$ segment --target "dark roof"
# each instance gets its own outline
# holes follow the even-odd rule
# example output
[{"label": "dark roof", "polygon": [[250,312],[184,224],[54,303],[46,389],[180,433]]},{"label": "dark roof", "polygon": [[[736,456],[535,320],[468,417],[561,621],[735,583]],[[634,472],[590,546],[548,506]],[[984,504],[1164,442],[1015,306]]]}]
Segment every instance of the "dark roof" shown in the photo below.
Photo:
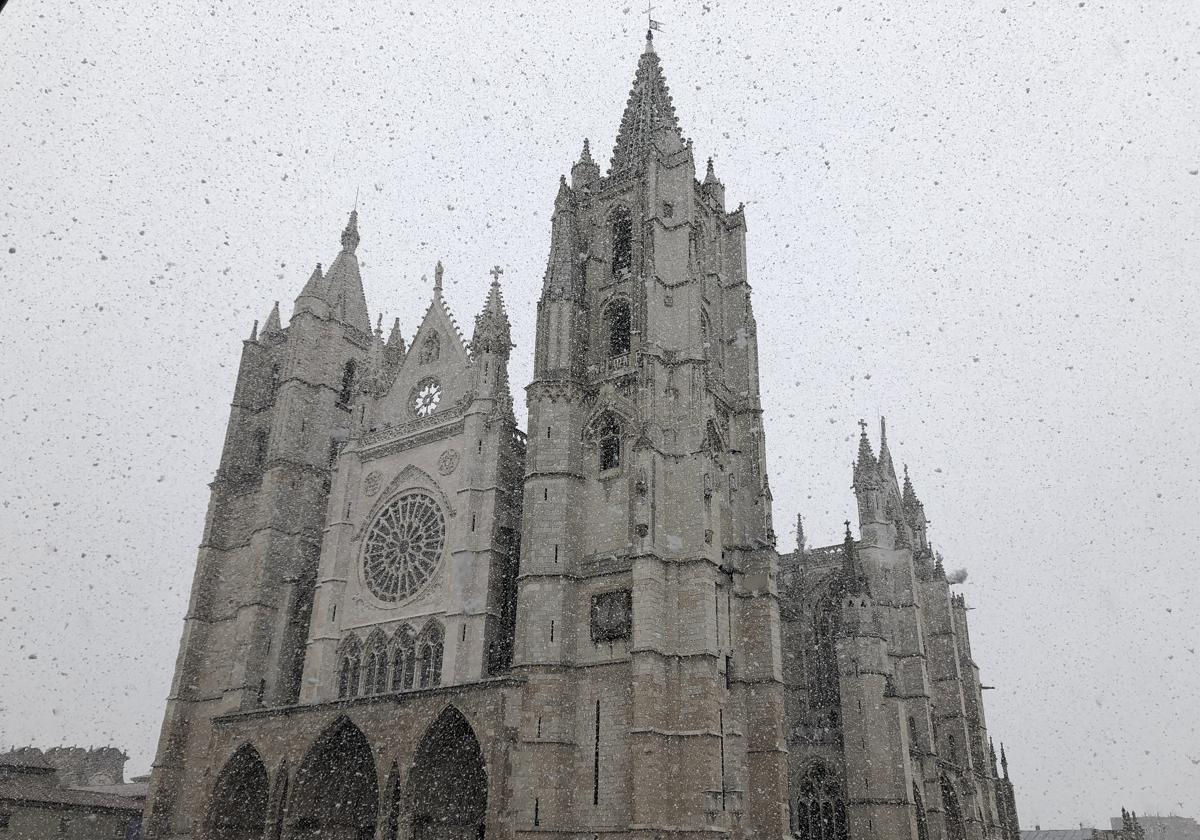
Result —
[{"label": "dark roof", "polygon": [[0,768],[4,767],[27,771],[32,770],[53,772],[56,768],[47,761],[39,749],[34,748],[22,747],[0,755]]},{"label": "dark roof", "polygon": [[1077,829],[1043,830],[1024,830],[1020,832],[1022,840],[1091,840],[1094,829],[1090,828],[1075,828]]},{"label": "dark roof", "polygon": [[0,801],[18,802],[31,805],[41,805],[65,807],[80,809],[116,810],[135,812],[140,812],[143,808],[143,802],[133,797],[114,794],[37,785],[25,784],[19,779],[0,779]]}]

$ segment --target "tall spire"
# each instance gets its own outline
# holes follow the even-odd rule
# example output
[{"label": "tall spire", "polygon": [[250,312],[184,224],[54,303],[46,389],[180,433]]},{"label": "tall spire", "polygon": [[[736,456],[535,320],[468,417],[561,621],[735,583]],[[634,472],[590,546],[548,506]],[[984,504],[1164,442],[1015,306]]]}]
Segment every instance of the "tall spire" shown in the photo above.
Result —
[{"label": "tall spire", "polygon": [[886,417],[880,416],[880,444],[879,465],[882,473],[887,477],[893,480],[895,479],[895,472],[887,441]]},{"label": "tall spire", "polygon": [[802,519],[802,515],[798,513],[796,519],[797,547],[797,551],[802,554],[805,550],[806,546],[806,541]]},{"label": "tall spire", "polygon": [[311,312],[323,318],[333,318],[356,329],[369,336],[371,329],[357,258],[355,252],[359,242],[356,210],[352,210],[346,227],[341,234],[342,248],[327,272],[322,277],[320,263],[296,300],[296,312],[305,311]]},{"label": "tall spire", "polygon": [[1003,742],[1001,743],[1000,760],[1004,777],[1007,781],[1009,777],[1008,763]]},{"label": "tall spire", "polygon": [[665,128],[682,143],[682,135],[672,102],[653,43],[652,32],[648,31],[645,48],[640,58],[631,90],[619,129],[610,166],[609,176],[619,177],[638,170],[652,147],[655,133]]}]

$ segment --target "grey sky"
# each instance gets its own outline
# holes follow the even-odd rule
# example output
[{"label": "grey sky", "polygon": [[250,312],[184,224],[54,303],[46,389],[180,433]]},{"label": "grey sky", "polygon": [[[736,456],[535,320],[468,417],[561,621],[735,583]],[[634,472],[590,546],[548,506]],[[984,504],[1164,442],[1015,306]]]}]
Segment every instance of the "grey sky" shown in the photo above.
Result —
[{"label": "grey sky", "polygon": [[[855,420],[887,414],[893,454],[908,465],[949,568],[968,567],[973,649],[984,673],[989,727],[1007,745],[1023,824],[1063,828],[1130,809],[1200,815],[1199,446],[1193,423],[1199,406],[1200,10],[1193,1],[904,0],[735,5],[662,2],[658,47],[682,125],[700,161],[712,154],[732,205],[746,201],[777,527],[790,549],[795,512],[804,512],[811,544],[836,542],[851,511]],[[0,743],[114,743],[128,748],[134,773],[149,767],[172,669],[211,478],[218,459],[241,342],[278,298],[285,314],[316,261],[330,262],[357,188],[367,302],[410,334],[429,296],[433,261],[446,261],[447,297],[463,325],[482,303],[491,264],[501,263],[515,332],[513,382],[525,383],[556,182],[576,158],[585,135],[605,165],[646,28],[640,4],[255,2],[10,2],[1,15],[0,88],[0,354]]]}]

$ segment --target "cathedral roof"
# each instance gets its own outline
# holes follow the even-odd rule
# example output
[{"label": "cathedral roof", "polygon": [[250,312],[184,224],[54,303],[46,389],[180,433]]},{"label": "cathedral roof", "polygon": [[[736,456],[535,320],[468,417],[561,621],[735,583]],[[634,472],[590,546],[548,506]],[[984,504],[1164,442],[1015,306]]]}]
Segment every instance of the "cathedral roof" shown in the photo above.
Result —
[{"label": "cathedral roof", "polygon": [[655,132],[664,128],[672,132],[682,141],[681,130],[653,43],[652,33],[648,31],[645,49],[640,57],[632,87],[621,122],[609,170],[609,176],[620,176],[638,169],[652,145]]}]

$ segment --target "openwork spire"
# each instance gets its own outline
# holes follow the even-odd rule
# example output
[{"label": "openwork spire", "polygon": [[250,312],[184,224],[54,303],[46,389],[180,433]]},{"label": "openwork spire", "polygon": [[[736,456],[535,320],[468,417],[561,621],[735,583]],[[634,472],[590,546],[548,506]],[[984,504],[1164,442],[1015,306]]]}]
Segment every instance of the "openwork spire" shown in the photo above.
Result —
[{"label": "openwork spire", "polygon": [[632,87],[622,119],[615,146],[609,172],[609,176],[621,176],[639,169],[652,146],[655,132],[665,127],[672,132],[682,141],[682,135],[658,57],[654,50],[652,33],[648,31],[645,49],[640,58]]}]

